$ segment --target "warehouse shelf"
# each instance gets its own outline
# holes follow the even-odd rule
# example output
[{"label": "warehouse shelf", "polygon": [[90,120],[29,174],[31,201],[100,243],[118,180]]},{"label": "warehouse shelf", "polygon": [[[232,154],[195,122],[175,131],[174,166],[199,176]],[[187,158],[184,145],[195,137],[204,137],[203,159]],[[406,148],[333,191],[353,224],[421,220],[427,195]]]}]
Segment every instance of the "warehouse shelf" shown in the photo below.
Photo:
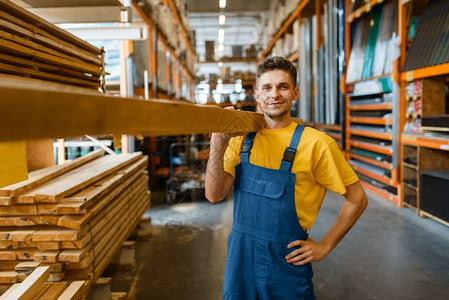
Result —
[{"label": "warehouse shelf", "polygon": [[399,205],[399,197],[383,189],[377,187],[371,184],[364,181],[360,181],[363,187],[368,190],[384,198],[389,200],[394,203]]},{"label": "warehouse shelf", "polygon": [[387,162],[382,161],[378,161],[370,158],[355,154],[351,153],[349,153],[349,156],[352,158],[371,164],[375,166],[389,170],[393,170],[392,164]]},{"label": "warehouse shelf", "polygon": [[350,86],[358,83],[381,79],[388,78],[390,77],[390,79],[392,75],[390,72],[389,74],[385,74],[378,76],[367,78],[351,82],[345,84],[348,86]]},{"label": "warehouse shelf", "polygon": [[435,149],[440,150],[449,151],[449,139],[445,139],[441,138],[441,139],[421,136],[408,134],[402,134],[401,140],[403,144],[410,145],[418,146]]},{"label": "warehouse shelf", "polygon": [[349,140],[349,144],[352,146],[367,150],[375,152],[382,154],[388,155],[392,155],[393,152],[391,147],[381,146],[376,145],[368,143],[351,140]]},{"label": "warehouse shelf", "polygon": [[418,187],[410,184],[408,183],[403,182],[404,186],[405,186],[413,190],[417,191],[418,189]]},{"label": "warehouse shelf", "polygon": [[402,162],[403,166],[411,169],[417,170],[417,166],[415,165],[404,162],[403,163]]},{"label": "warehouse shelf", "polygon": [[392,103],[383,103],[379,104],[365,104],[353,105],[349,105],[347,106],[349,110],[392,110]]},{"label": "warehouse shelf", "polygon": [[378,4],[382,3],[385,0],[371,0],[371,1],[356,10],[348,15],[347,20],[348,23],[352,23],[354,20],[360,17],[364,14],[370,12],[373,7]]},{"label": "warehouse shelf", "polygon": [[388,133],[382,133],[370,131],[354,129],[350,129],[347,131],[351,134],[368,137],[379,139],[388,140],[392,140],[392,134]]},{"label": "warehouse shelf", "polygon": [[393,123],[393,121],[390,117],[389,119],[370,117],[350,117],[349,120],[349,122],[358,123],[368,124],[381,125],[392,125]]},{"label": "warehouse shelf", "polygon": [[181,32],[184,37],[191,52],[193,54],[196,56],[196,51],[193,47],[187,33],[187,31],[183,22],[179,14],[178,8],[176,6],[173,0],[166,0],[171,8],[175,17],[175,18],[181,26],[182,30]]},{"label": "warehouse shelf", "polygon": [[283,35],[298,17],[303,10],[309,3],[309,2],[313,3],[314,1],[307,0],[303,0],[298,6],[294,12],[283,22],[283,24],[268,45],[267,49],[264,50],[262,57],[264,57],[268,56],[275,44]]},{"label": "warehouse shelf", "polygon": [[397,188],[397,184],[390,178],[386,176],[382,176],[374,173],[361,167],[354,165],[350,160],[349,163],[353,168],[356,171],[360,173],[376,180],[383,183],[393,187]]},{"label": "warehouse shelf", "polygon": [[441,64],[427,67],[401,73],[401,80],[404,81],[412,81],[416,79],[445,75],[449,74],[449,63],[444,63],[446,64]]}]

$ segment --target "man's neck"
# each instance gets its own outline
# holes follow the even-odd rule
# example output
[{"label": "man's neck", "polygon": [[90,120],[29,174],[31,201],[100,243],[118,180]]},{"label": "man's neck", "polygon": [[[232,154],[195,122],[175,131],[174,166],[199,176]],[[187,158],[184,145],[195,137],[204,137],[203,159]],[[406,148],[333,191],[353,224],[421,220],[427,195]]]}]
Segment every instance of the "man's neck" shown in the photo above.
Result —
[{"label": "man's neck", "polygon": [[279,119],[273,119],[265,115],[264,114],[265,120],[265,126],[263,126],[267,129],[279,129],[287,127],[292,123],[292,120],[290,116],[288,115],[286,115]]}]

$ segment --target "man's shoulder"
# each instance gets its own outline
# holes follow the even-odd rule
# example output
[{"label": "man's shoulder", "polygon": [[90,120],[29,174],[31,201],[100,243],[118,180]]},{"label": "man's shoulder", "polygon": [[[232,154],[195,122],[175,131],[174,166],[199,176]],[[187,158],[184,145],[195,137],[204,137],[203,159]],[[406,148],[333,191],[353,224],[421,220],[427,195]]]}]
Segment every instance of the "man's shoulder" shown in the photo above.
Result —
[{"label": "man's shoulder", "polygon": [[315,144],[326,147],[327,146],[332,142],[334,141],[331,137],[324,132],[318,130],[314,128],[306,126],[304,130],[303,137],[305,142]]}]

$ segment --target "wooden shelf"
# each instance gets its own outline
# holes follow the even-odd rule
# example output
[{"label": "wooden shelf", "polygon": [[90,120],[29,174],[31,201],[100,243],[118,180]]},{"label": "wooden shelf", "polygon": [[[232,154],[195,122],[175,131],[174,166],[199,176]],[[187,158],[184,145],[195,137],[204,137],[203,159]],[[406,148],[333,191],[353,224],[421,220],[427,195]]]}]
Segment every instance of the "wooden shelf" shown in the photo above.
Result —
[{"label": "wooden shelf", "polygon": [[377,125],[391,125],[393,124],[393,120],[392,119],[388,119],[371,117],[349,117],[349,122],[356,123],[370,124]]},{"label": "wooden shelf", "polygon": [[342,129],[341,125],[335,124],[332,125],[328,124],[324,124],[318,123],[317,122],[316,127],[319,130],[323,129],[326,130],[337,131],[341,131]]},{"label": "wooden shelf", "polygon": [[419,190],[418,189],[418,187],[405,182],[403,182],[403,185],[409,188],[414,190],[415,191]]},{"label": "wooden shelf", "polygon": [[294,52],[296,53],[291,54],[288,58],[289,61],[293,62],[298,60],[299,58],[299,51]]},{"label": "wooden shelf", "polygon": [[351,134],[368,137],[379,139],[390,140],[392,140],[392,134],[386,133],[373,132],[369,131],[353,129],[349,129],[349,133]]},{"label": "wooden shelf", "polygon": [[432,138],[408,134],[402,134],[401,138],[401,142],[407,145],[411,145],[418,146],[435,149],[447,151],[449,151],[449,140]]},{"label": "wooden shelf", "polygon": [[403,163],[402,162],[403,166],[411,169],[418,170],[418,167],[415,165],[404,162]]},{"label": "wooden shelf", "polygon": [[354,21],[356,19],[360,17],[364,14],[370,12],[373,7],[378,4],[382,3],[385,0],[371,0],[370,2],[361,7],[355,11],[349,14],[347,18],[347,22],[350,23]]},{"label": "wooden shelf", "polygon": [[392,164],[387,162],[379,161],[369,158],[360,155],[349,153],[349,155],[350,157],[375,166],[389,170],[393,170]]},{"label": "wooden shelf", "polygon": [[366,104],[352,105],[348,105],[348,109],[351,110],[362,110],[366,111],[375,110],[392,110],[392,103],[383,103],[381,104]]},{"label": "wooden shelf", "polygon": [[0,82],[0,110],[5,113],[0,120],[0,140],[7,141],[72,136],[112,134],[131,134],[147,136],[160,136],[218,132],[243,132],[256,131],[264,126],[263,114],[240,111],[230,111],[215,107],[185,103],[180,101],[154,100],[146,100],[106,96],[99,93],[76,88],[71,88],[56,84],[44,84],[32,83],[28,80],[10,79],[3,78]]},{"label": "wooden shelf", "polygon": [[379,196],[389,200],[394,203],[398,205],[399,203],[399,197],[389,192],[375,186],[362,180],[360,182],[364,188],[378,195]]},{"label": "wooden shelf", "polygon": [[264,51],[262,56],[265,57],[270,53],[275,44],[279,39],[298,17],[303,9],[309,4],[310,0],[302,0],[302,2],[298,5],[296,9],[283,23],[283,24],[271,41],[268,45],[267,49]]},{"label": "wooden shelf", "polygon": [[397,186],[393,181],[391,178],[384,176],[378,175],[372,172],[361,167],[356,166],[350,162],[348,163],[352,166],[354,170],[360,173],[376,180],[383,183],[391,186],[397,188]]},{"label": "wooden shelf", "polygon": [[387,147],[379,146],[368,143],[350,140],[349,143],[352,146],[363,149],[371,151],[382,154],[388,155],[392,155],[393,153],[392,149],[391,147]]},{"label": "wooden shelf", "polygon": [[401,73],[401,80],[404,81],[412,81],[416,79],[445,75],[449,75],[449,63],[444,63],[446,64],[441,64],[427,67]]}]

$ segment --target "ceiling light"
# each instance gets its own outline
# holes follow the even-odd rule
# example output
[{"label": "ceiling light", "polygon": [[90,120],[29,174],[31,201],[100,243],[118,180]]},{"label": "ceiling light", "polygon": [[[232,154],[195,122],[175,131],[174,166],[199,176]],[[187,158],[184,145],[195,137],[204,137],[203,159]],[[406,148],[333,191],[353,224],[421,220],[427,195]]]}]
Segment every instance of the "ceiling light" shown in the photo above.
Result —
[{"label": "ceiling light", "polygon": [[219,0],[219,7],[221,8],[225,8],[226,6],[226,0]]},{"label": "ceiling light", "polygon": [[221,42],[218,47],[219,52],[223,52],[224,50],[224,46]]},{"label": "ceiling light", "polygon": [[222,67],[223,66],[223,62],[218,62],[218,67]]},{"label": "ceiling light", "polygon": [[225,24],[225,20],[226,18],[224,14],[222,15],[220,15],[219,18],[219,25],[224,25]]},{"label": "ceiling light", "polygon": [[224,33],[225,33],[223,28],[220,28],[218,31],[218,42],[221,44],[225,43],[224,42]]}]

